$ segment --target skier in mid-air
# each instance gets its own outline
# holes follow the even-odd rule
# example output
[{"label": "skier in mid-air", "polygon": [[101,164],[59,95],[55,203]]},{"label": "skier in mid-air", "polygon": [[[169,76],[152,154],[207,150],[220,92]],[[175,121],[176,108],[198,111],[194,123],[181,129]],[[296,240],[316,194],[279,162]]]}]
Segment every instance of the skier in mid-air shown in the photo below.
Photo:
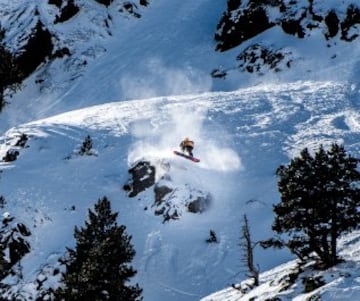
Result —
[{"label": "skier in mid-air", "polygon": [[193,157],[193,153],[192,152],[194,148],[194,141],[190,140],[187,136],[179,145],[183,153],[187,153],[189,156]]}]

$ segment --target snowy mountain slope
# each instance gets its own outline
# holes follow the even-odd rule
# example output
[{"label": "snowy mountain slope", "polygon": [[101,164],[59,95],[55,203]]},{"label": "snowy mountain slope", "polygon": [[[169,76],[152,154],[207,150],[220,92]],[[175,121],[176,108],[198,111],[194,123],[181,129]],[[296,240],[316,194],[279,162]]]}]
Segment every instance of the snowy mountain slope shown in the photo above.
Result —
[{"label": "snowy mountain slope", "polygon": [[[254,85],[273,82],[278,83],[296,80],[356,80],[357,55],[359,46],[359,38],[349,42],[342,40],[339,34],[326,41],[324,36],[325,24],[315,28],[303,39],[285,33],[280,26],[270,28],[226,52],[215,51],[216,43],[214,36],[221,17],[227,9],[226,1],[201,0],[197,1],[150,1],[146,6],[137,1],[132,1],[135,12],[142,16],[138,19],[123,9],[124,4],[130,1],[116,0],[106,7],[94,0],[86,1],[75,1],[80,11],[64,22],[55,22],[61,11],[70,1],[61,1],[62,8],[44,1],[30,2],[3,0],[1,4],[0,14],[2,27],[6,30],[5,44],[15,51],[20,49],[36,22],[40,21],[52,35],[53,49],[49,59],[39,66],[24,82],[22,90],[8,99],[10,103],[2,113],[1,129],[5,130],[14,125],[97,104],[126,99],[136,99],[160,96],[190,94],[212,91],[229,91]],[[263,47],[272,51],[281,50],[289,55],[287,60],[291,61],[291,69],[287,68],[285,59],[282,65],[283,72],[275,72],[265,63],[260,61],[260,72],[251,74],[241,69],[254,68],[250,56],[242,66],[237,57],[243,53],[257,54]],[[344,11],[353,2],[346,0],[339,6],[335,1],[313,2],[315,13],[323,15],[334,8],[340,17],[344,17]],[[291,11],[302,11],[306,1],[295,3],[287,1],[286,5],[291,7]],[[226,71],[228,75],[224,78],[215,78],[210,75],[215,70]],[[351,28],[351,35],[359,34],[356,22]],[[268,14],[274,21],[276,15],[270,8]],[[261,47],[249,51],[254,44]],[[303,20],[304,24],[312,18]],[[243,5],[250,5],[248,0]]]},{"label": "snowy mountain slope", "polygon": [[[215,57],[213,35],[218,16],[224,8],[223,4],[205,0],[196,3],[179,1],[157,1],[146,7],[139,6],[140,18],[135,18],[119,13],[119,7],[124,1],[116,0],[107,8],[93,1],[79,1],[80,12],[68,21],[60,24],[53,24],[56,7],[46,3],[26,4],[18,2],[6,4],[3,14],[15,14],[9,8],[17,12],[25,6],[27,14],[22,15],[26,24],[31,20],[34,7],[39,8],[42,22],[56,38],[55,49],[69,48],[71,55],[58,58],[40,66],[24,83],[23,89],[12,98],[11,104],[3,115],[3,123],[12,125],[18,122],[29,121],[69,110],[121,99],[134,98],[208,91],[211,85],[210,72],[205,62],[213,61]],[[16,26],[6,18],[2,18],[2,25],[5,29],[12,27],[4,41],[12,48],[19,48],[14,37],[22,35],[21,26]],[[17,114],[24,110],[28,114]],[[206,12],[206,18],[202,15]]]},{"label": "snowy mountain slope", "polygon": [[[45,1],[0,1],[1,25],[8,31],[4,41],[14,51],[18,50],[38,20],[53,34],[54,53],[68,47],[70,54],[49,59],[25,80],[21,90],[8,99],[10,103],[1,114],[0,128],[3,133],[0,146],[1,158],[11,149],[20,152],[15,162],[1,162],[0,192],[6,200],[1,213],[9,212],[17,222],[25,224],[33,234],[27,237],[32,251],[21,260],[23,278],[9,277],[2,282],[13,284],[8,294],[19,292],[27,300],[39,294],[36,289],[40,278],[43,288],[56,285],[59,275],[52,275],[65,248],[74,244],[73,225],[83,225],[88,210],[101,196],[108,195],[114,210],[120,211],[119,222],[127,226],[137,252],[134,264],[139,273],[134,280],[144,288],[145,301],[196,300],[244,279],[238,245],[242,215],[247,212],[255,241],[271,236],[272,204],[279,200],[274,170],[305,147],[315,148],[335,141],[344,143],[347,150],[358,157],[359,149],[359,86],[358,39],[346,43],[338,35],[329,40],[324,39],[325,26],[314,30],[303,40],[285,33],[278,27],[271,28],[225,53],[215,52],[214,31],[226,6],[226,1],[201,0],[195,1],[151,1],[148,6],[137,5],[136,13],[141,13],[141,19],[120,10],[125,1],[115,0],[107,7],[91,0],[75,1],[81,10],[66,22],[54,23],[62,9]],[[128,180],[128,167],[141,158],[152,161],[160,174],[170,178],[177,192],[172,200],[181,215],[179,220],[163,224],[163,219],[155,214],[153,187],[134,198],[128,198],[122,187]],[[273,73],[265,64],[260,67],[263,75],[240,72],[237,56],[254,43],[290,54],[292,68]],[[349,261],[340,269],[352,275],[343,281],[339,272],[334,282],[319,289],[326,300],[336,300],[335,291],[342,299],[349,292],[358,297],[357,256],[357,233],[353,233],[343,251]],[[211,209],[201,214],[188,213],[183,201],[198,188],[212,195]],[[255,259],[263,272],[293,258],[286,251],[278,252],[255,249]],[[171,154],[184,136],[191,136],[196,142],[195,154],[201,158],[201,164],[195,165]],[[264,296],[270,293],[269,283],[295,263],[264,273],[262,286],[251,294]],[[317,13],[324,13],[336,6],[336,12],[342,12],[351,1],[312,1],[318,8]],[[79,156],[77,152],[86,135],[90,135],[94,143],[94,156]],[[237,290],[230,289],[215,296],[216,300],[240,298]],[[219,244],[205,244],[211,228],[219,238]],[[23,132],[29,136],[26,148],[14,146]],[[283,298],[294,299],[302,292],[300,283]],[[209,75],[216,68],[229,72],[226,78],[214,78]],[[351,28],[351,34],[358,34],[358,24]],[[299,1],[295,5],[304,6],[307,1]],[[161,167],[171,165],[168,172]],[[60,1],[64,6],[72,1]]]},{"label": "snowy mountain slope", "polygon": [[[11,292],[20,291],[22,296],[36,296],[35,280],[56,264],[56,260],[65,251],[65,247],[74,245],[73,231],[74,225],[83,225],[88,208],[99,198],[105,195],[110,199],[114,210],[119,211],[119,222],[126,225],[137,252],[134,262],[138,274],[135,280],[144,288],[144,300],[198,300],[211,293],[244,279],[238,247],[242,215],[247,213],[255,241],[271,236],[272,206],[279,198],[276,185],[275,169],[306,146],[311,148],[337,141],[345,144],[347,150],[355,155],[359,152],[360,119],[357,102],[358,94],[355,86],[333,82],[298,82],[293,84],[258,86],[233,92],[167,97],[111,103],[70,112],[15,127],[6,132],[1,139],[1,158],[11,149],[18,149],[19,155],[15,161],[1,163],[0,191],[6,202],[2,212],[8,212],[31,230],[32,235],[27,238],[32,250],[21,261],[23,278],[6,278],[2,283],[12,283]],[[163,223],[162,218],[154,214],[154,197],[152,187],[134,198],[128,198],[122,187],[128,180],[127,170],[131,164],[142,158],[149,160],[161,171],[161,162],[166,162],[171,166],[167,174],[179,192],[173,201],[179,205],[180,220]],[[188,213],[183,206],[183,200],[194,188],[211,193],[212,203],[209,210],[201,214]],[[195,154],[202,159],[198,165],[174,156],[171,151],[178,146],[180,138],[191,133],[196,145]],[[255,253],[256,261],[264,271],[292,258],[286,251],[265,251],[257,249]],[[95,156],[80,156],[76,153],[86,134],[93,138]],[[20,148],[13,146],[23,132],[29,137],[26,148]],[[210,228],[215,231],[219,239],[219,244],[206,244]],[[43,286],[56,286],[57,277],[48,272]],[[351,250],[357,246],[350,244],[347,251],[351,259]]]}]

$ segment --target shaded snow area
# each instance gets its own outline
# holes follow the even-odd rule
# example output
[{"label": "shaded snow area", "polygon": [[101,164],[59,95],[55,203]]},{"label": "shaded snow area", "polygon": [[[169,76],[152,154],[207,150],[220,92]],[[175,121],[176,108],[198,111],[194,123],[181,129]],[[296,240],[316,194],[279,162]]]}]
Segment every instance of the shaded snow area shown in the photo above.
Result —
[{"label": "shaded snow area", "polygon": [[[276,184],[275,170],[281,164],[285,164],[304,147],[316,148],[321,144],[326,146],[333,142],[343,143],[350,153],[357,155],[360,147],[360,116],[356,102],[358,95],[357,87],[335,82],[308,82],[277,85],[263,85],[231,92],[157,98],[110,103],[70,112],[15,127],[7,131],[1,138],[0,153],[2,158],[10,150],[19,152],[15,161],[1,163],[0,190],[6,201],[1,213],[7,212],[29,228],[32,234],[27,238],[32,250],[21,260],[23,279],[6,278],[5,282],[14,284],[13,289],[35,295],[35,280],[41,278],[46,286],[56,286],[58,275],[53,276],[49,269],[58,265],[57,260],[65,251],[65,247],[74,245],[73,231],[75,225],[82,226],[87,216],[87,210],[100,198],[106,195],[110,199],[113,210],[119,212],[119,223],[126,225],[137,253],[132,265],[139,272],[134,279],[143,289],[144,301],[227,300],[250,300],[237,289],[230,288],[205,298],[205,296],[246,279],[241,260],[239,241],[243,213],[247,214],[254,241],[269,238],[272,234],[270,229],[273,218],[272,205],[280,200]],[[347,261],[329,271],[323,272],[327,285],[319,289],[325,300],[338,300],[350,294],[354,300],[359,297],[357,269],[359,233],[354,233],[342,239],[342,253]],[[179,219],[164,222],[161,216],[155,214],[153,186],[130,198],[122,186],[129,181],[128,169],[140,160],[148,161],[156,168],[155,183],[166,181],[175,191],[170,198],[171,204],[178,209]],[[293,261],[260,275],[261,286],[252,292],[250,296],[263,296],[258,300],[264,300],[283,285],[281,278],[296,265]],[[255,260],[263,272],[295,258],[286,251],[263,250],[255,248]],[[212,196],[209,208],[202,213],[190,213],[185,206],[185,201],[191,194],[199,192]],[[173,151],[186,135],[195,141],[194,154],[201,159],[200,163],[195,163],[174,155]],[[289,299],[304,300],[301,287],[291,287],[281,293]],[[88,134],[94,143],[90,155],[79,156],[80,146]],[[215,231],[219,243],[207,243],[210,229]],[[14,146],[23,133],[28,136],[25,147]]]}]

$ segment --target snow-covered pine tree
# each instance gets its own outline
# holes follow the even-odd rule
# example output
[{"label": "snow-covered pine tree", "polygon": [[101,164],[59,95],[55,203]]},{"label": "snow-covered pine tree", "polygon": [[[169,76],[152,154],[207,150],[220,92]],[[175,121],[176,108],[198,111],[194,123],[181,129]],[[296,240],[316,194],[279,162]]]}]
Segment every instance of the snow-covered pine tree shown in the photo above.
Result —
[{"label": "snow-covered pine tree", "polygon": [[79,154],[82,155],[89,155],[93,154],[91,152],[93,144],[90,135],[87,135],[84,140],[79,151]]},{"label": "snow-covered pine tree", "polygon": [[[269,240],[265,246],[286,246],[302,260],[306,259],[313,251],[322,266],[327,267],[332,266],[339,261],[337,250],[337,237],[358,227],[360,220],[360,213],[357,209],[360,204],[360,174],[357,169],[357,164],[359,160],[346,154],[344,147],[333,143],[329,151],[325,151],[322,145],[313,157],[306,148],[300,153],[300,157],[294,158],[288,166],[280,166],[276,172],[279,178],[278,187],[281,197],[281,202],[274,206],[275,218],[272,229],[279,235],[274,239]],[[286,239],[279,236],[285,234]]]},{"label": "snow-covered pine tree", "polygon": [[135,255],[135,251],[131,243],[131,236],[127,235],[125,225],[117,225],[116,219],[119,213],[112,213],[109,200],[104,197],[95,204],[95,212],[89,210],[89,220],[85,222],[85,227],[80,229],[75,226],[75,233],[76,245],[75,249],[68,249],[69,253],[65,264],[67,269],[63,275],[63,285],[55,292],[56,300],[109,300],[134,301],[141,300],[142,289],[137,285],[129,285],[128,282],[137,272],[129,265]]}]

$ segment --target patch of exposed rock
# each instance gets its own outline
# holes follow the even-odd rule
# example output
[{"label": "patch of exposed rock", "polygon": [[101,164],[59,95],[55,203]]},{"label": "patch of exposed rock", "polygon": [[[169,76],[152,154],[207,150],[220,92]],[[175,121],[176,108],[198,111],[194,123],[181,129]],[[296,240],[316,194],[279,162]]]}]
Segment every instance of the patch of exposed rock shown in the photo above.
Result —
[{"label": "patch of exposed rock", "polygon": [[311,30],[320,30],[326,39],[332,38],[339,34],[341,39],[347,41],[351,41],[359,36],[351,31],[360,23],[360,9],[358,5],[351,3],[343,14],[337,13],[336,7],[328,8],[321,3],[317,7],[313,0],[303,1],[300,3],[296,1],[272,0],[250,0],[246,1],[236,0],[227,0],[227,9],[222,16],[217,26],[217,31],[214,38],[217,42],[216,50],[225,51],[237,46],[274,26],[279,26],[286,33],[304,39]]},{"label": "patch of exposed rock", "polygon": [[[163,218],[163,222],[179,219],[184,212],[195,213],[203,213],[208,209],[211,203],[211,196],[210,194],[188,184],[184,184],[174,183],[171,177],[171,166],[169,162],[162,161],[157,164],[152,164],[148,161],[141,160],[143,161],[136,162],[129,170],[130,178],[123,188],[131,198],[138,196],[141,200],[141,193],[148,189],[152,188],[152,194],[153,200],[151,206],[154,210],[154,214]],[[156,181],[156,174],[158,173],[162,175]]]},{"label": "patch of exposed rock", "polygon": [[128,197],[134,197],[148,188],[154,185],[155,181],[155,167],[151,165],[149,161],[139,161],[132,166],[128,171],[131,175],[131,179],[128,183],[123,186],[124,190],[128,192]]}]

